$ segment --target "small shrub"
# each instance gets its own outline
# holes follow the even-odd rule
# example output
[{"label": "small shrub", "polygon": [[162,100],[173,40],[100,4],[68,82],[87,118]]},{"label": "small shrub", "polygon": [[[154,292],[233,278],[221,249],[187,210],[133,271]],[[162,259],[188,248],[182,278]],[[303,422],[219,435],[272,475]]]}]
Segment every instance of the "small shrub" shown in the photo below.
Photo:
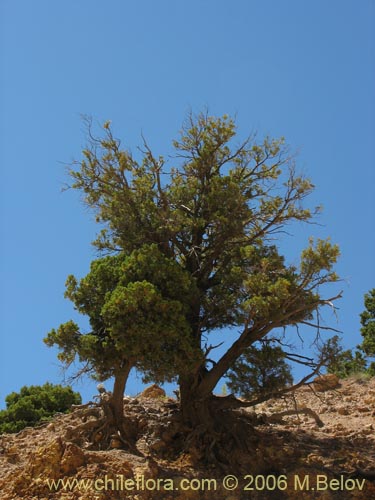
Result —
[{"label": "small shrub", "polygon": [[26,386],[22,387],[19,393],[13,392],[5,397],[6,409],[0,411],[0,433],[12,433],[17,432],[28,426],[34,426],[51,419],[55,413],[66,413],[70,408],[72,404],[80,404],[82,400],[80,394],[73,391],[71,387],[64,387],[60,385],[54,385],[49,382],[41,386]]}]

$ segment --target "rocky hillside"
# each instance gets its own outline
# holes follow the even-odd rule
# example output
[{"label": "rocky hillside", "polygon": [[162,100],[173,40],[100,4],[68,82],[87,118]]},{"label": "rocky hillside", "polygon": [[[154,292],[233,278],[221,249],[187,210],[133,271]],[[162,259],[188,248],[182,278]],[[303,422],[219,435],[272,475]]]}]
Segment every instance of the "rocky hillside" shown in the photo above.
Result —
[{"label": "rocky hillside", "polygon": [[250,410],[238,410],[239,422],[248,422],[253,441],[252,452],[237,456],[238,466],[234,469],[228,464],[201,463],[199,453],[185,452],[178,410],[178,404],[174,399],[165,397],[160,389],[154,387],[135,398],[129,398],[124,401],[127,416],[136,428],[138,437],[135,450],[124,450],[121,442],[113,436],[110,449],[96,449],[84,440],[84,434],[77,435],[75,429],[91,420],[80,408],[67,415],[57,415],[53,421],[38,428],[28,428],[15,435],[0,435],[0,500],[45,500],[49,499],[82,500],[120,499],[149,500],[160,499],[193,500],[213,498],[230,500],[241,499],[375,499],[375,378],[369,380],[351,379],[337,383],[333,378],[300,388],[293,396],[270,401]]}]

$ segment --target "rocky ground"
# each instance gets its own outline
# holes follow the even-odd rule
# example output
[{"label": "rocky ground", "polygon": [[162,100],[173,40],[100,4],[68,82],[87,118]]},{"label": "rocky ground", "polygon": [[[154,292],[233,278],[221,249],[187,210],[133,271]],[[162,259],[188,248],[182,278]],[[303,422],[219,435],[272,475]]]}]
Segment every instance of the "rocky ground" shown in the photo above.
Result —
[{"label": "rocky ground", "polygon": [[264,403],[252,409],[238,410],[239,418],[250,422],[249,431],[254,433],[252,452],[237,456],[237,463],[243,464],[232,469],[230,463],[223,467],[201,462],[198,454],[175,451],[183,449],[177,402],[171,398],[164,397],[160,389],[147,390],[138,397],[125,400],[126,413],[138,430],[137,448],[131,452],[122,449],[122,444],[114,437],[109,450],[94,449],[82,438],[75,435],[74,429],[82,423],[83,413],[78,410],[68,415],[57,415],[53,421],[38,428],[28,428],[15,435],[0,435],[0,500],[45,500],[50,499],[83,500],[123,499],[146,500],[160,499],[171,500],[193,500],[213,498],[230,500],[243,499],[375,499],[375,378],[369,380],[349,379],[338,383],[332,379],[298,389],[294,395]]}]

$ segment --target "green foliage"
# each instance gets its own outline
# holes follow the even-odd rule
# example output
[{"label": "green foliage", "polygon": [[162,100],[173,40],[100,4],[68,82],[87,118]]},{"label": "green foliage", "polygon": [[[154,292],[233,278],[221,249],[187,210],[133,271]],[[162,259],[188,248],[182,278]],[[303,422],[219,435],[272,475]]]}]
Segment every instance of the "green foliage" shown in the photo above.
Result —
[{"label": "green foliage", "polygon": [[47,383],[42,386],[26,386],[22,387],[19,393],[13,392],[5,397],[6,405],[6,409],[0,411],[0,433],[10,433],[17,432],[28,426],[34,426],[46,420],[49,420],[56,412],[66,413],[70,408],[72,404],[81,404],[81,397],[79,393],[75,392],[69,387],[64,387],[60,385],[55,385]]},{"label": "green foliage", "polygon": [[227,374],[229,381],[227,385],[231,391],[247,399],[252,399],[256,397],[271,397],[280,390],[292,384],[293,380],[289,364],[285,360],[285,356],[283,350],[278,346],[273,346],[268,343],[264,343],[260,348],[253,346],[247,348],[245,352],[238,358],[233,367]]},{"label": "green foliage", "polygon": [[[270,331],[305,323],[311,326],[320,309],[340,296],[326,298],[321,295],[323,285],[336,282],[338,278],[333,269],[339,255],[339,248],[328,240],[310,241],[298,265],[289,265],[271,240],[291,222],[309,222],[320,209],[303,208],[303,203],[314,187],[310,180],[296,174],[294,162],[283,139],[266,138],[259,142],[250,137],[236,144],[234,140],[237,133],[235,122],[229,116],[218,118],[202,113],[197,116],[189,115],[178,138],[173,143],[175,154],[169,167],[162,156],[156,157],[144,142],[140,162],[113,137],[109,121],[103,125],[102,137],[96,137],[88,120],[88,144],[82,159],[71,169],[72,187],[83,193],[85,202],[94,212],[103,229],[94,243],[101,250],[113,254],[93,262],[89,274],[78,282],[74,276],[68,277],[66,294],[78,310],[90,318],[91,332],[84,333],[71,321],[50,332],[45,340],[48,345],[58,345],[60,359],[69,365],[76,356],[101,379],[114,375],[126,364],[136,366],[150,378],[159,380],[177,377],[201,399],[211,392],[220,378],[254,342],[264,339]],[[239,335],[227,352],[209,369],[211,345],[204,344],[209,332],[229,326],[238,328]]]},{"label": "green foliage", "polygon": [[221,395],[223,396],[227,396],[228,394],[227,384],[224,383],[222,386],[221,391]]},{"label": "green foliage", "polygon": [[375,362],[371,362],[367,369],[367,372],[370,377],[374,377],[375,375]]},{"label": "green foliage", "polygon": [[361,326],[361,333],[363,340],[360,346],[359,346],[367,356],[375,357],[375,288],[365,294],[364,300],[365,310],[360,316]]},{"label": "green foliage", "polygon": [[367,362],[360,351],[357,350],[353,353],[352,349],[344,350],[341,344],[339,337],[336,335],[327,341],[325,348],[325,351],[328,361],[326,365],[327,372],[335,374],[342,379],[361,373],[367,372]]},{"label": "green foliage", "polygon": [[334,373],[341,378],[345,378],[352,375],[361,374],[366,375],[371,377],[375,376],[375,362],[371,362],[368,366],[368,357],[375,357],[375,289],[371,289],[364,297],[365,311],[360,314],[360,321],[362,326],[360,331],[363,338],[362,342],[353,353],[352,349],[344,350],[341,345],[339,337],[335,336],[327,342],[327,349],[329,361],[327,365],[327,369],[329,373]]},{"label": "green foliage", "polygon": [[80,332],[78,325],[69,321],[47,335],[45,342],[50,346],[57,345],[60,350],[59,358],[68,365],[78,356],[79,360],[88,364],[98,378],[103,380],[119,372],[124,362],[128,362],[145,372],[147,377],[159,381],[169,380],[189,367],[191,362],[196,361],[198,353],[194,353],[190,337],[191,331],[187,317],[191,298],[196,292],[194,281],[177,263],[162,254],[155,245],[144,246],[140,250],[135,250],[128,256],[122,253],[93,261],[88,275],[78,282],[74,276],[68,276],[65,296],[71,300],[80,313],[88,315],[92,330],[87,333]]}]

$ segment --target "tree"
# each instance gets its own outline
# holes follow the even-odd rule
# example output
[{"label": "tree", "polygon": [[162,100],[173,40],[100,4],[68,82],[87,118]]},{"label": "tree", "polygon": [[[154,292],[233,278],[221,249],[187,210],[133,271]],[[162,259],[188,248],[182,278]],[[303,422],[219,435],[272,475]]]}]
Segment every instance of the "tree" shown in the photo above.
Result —
[{"label": "tree", "polygon": [[337,335],[329,339],[325,347],[327,352],[327,372],[334,373],[341,378],[345,378],[358,373],[364,373],[374,377],[375,373],[375,363],[371,362],[368,366],[368,361],[366,358],[375,356],[375,289],[371,289],[364,297],[365,310],[360,315],[362,342],[354,352],[352,349],[344,350]]},{"label": "tree", "polygon": [[375,288],[365,294],[364,299],[365,311],[362,312],[360,316],[360,321],[362,326],[360,331],[363,338],[363,340],[359,347],[367,356],[371,357],[375,357]]},{"label": "tree", "polygon": [[144,372],[147,378],[161,382],[172,379],[178,373],[186,371],[198,358],[200,352],[193,353],[191,347],[190,330],[186,315],[186,308],[195,290],[194,284],[191,280],[189,274],[173,261],[165,257],[158,249],[156,245],[150,245],[134,251],[128,256],[123,253],[109,256],[93,261],[88,275],[79,281],[71,274],[67,279],[65,296],[71,300],[79,312],[88,316],[90,321],[91,331],[83,333],[75,322],[69,321],[50,331],[44,341],[50,346],[55,344],[62,350],[58,357],[68,366],[78,356],[79,360],[85,363],[84,372],[93,374],[95,379],[104,380],[114,376],[114,387],[109,403],[112,418],[118,429],[122,431],[125,438],[130,438],[126,428],[122,427],[123,409],[123,395],[130,370],[135,367]]},{"label": "tree", "polygon": [[259,349],[253,345],[248,348],[235,362],[232,369],[227,373],[229,389],[247,399],[262,397],[270,398],[274,394],[285,388],[293,384],[293,378],[291,372],[291,368],[285,360],[285,354],[281,347],[270,345],[270,343],[263,343]]},{"label": "tree", "polygon": [[79,393],[73,391],[71,387],[64,387],[60,385],[54,385],[49,382],[41,386],[23,386],[19,393],[13,392],[5,397],[6,405],[6,409],[0,411],[0,433],[12,433],[17,432],[28,426],[34,426],[53,417],[56,412],[64,413],[68,412],[72,404],[81,404],[81,397]]},{"label": "tree", "polygon": [[328,373],[336,374],[340,378],[346,378],[352,375],[367,372],[367,362],[360,351],[356,350],[353,354],[353,349],[344,350],[341,344],[339,337],[337,335],[328,340],[326,347],[328,360],[326,365]]},{"label": "tree", "polygon": [[[291,222],[309,222],[320,210],[303,208],[303,200],[314,190],[310,180],[296,174],[294,162],[283,139],[275,140],[266,138],[260,143],[252,135],[236,145],[234,141],[237,132],[235,122],[228,115],[218,118],[202,113],[197,116],[189,115],[174,146],[173,166],[169,167],[162,156],[155,157],[145,140],[140,151],[141,159],[137,160],[113,135],[109,122],[104,124],[101,138],[93,133],[92,123],[88,120],[88,146],[83,152],[83,159],[73,164],[70,173],[73,188],[83,193],[85,204],[95,212],[97,222],[103,227],[94,243],[100,251],[132,257],[133,253],[156,247],[167,263],[188,276],[189,290],[194,288],[194,293],[172,298],[180,302],[188,332],[181,330],[181,339],[188,339],[187,360],[195,357],[197,361],[182,371],[180,363],[169,367],[179,381],[183,422],[204,432],[221,423],[221,408],[244,404],[232,397],[222,398],[213,396],[213,390],[220,379],[255,342],[283,336],[285,328],[301,325],[318,329],[321,308],[331,305],[341,294],[325,297],[321,295],[325,285],[338,280],[333,268],[340,250],[328,240],[310,240],[308,247],[302,252],[299,265],[288,264],[275,245],[275,237]],[[136,285],[126,281],[129,290],[121,289],[122,296],[117,309],[115,300],[103,309],[101,321],[107,322],[103,327],[119,340],[130,324],[122,313],[123,304]],[[75,342],[78,337],[76,328],[57,330],[48,340],[58,345],[64,356],[82,353]],[[210,354],[216,347],[209,343],[209,334],[216,330],[233,339],[229,349],[217,360],[212,360]],[[138,344],[144,344],[143,332],[135,340],[134,363],[139,362]],[[123,359],[123,350],[107,357],[114,367]],[[99,362],[91,364],[96,370],[106,353],[100,348],[94,354]],[[151,306],[149,326],[152,331],[154,313]],[[154,283],[152,275],[148,283]]]}]

